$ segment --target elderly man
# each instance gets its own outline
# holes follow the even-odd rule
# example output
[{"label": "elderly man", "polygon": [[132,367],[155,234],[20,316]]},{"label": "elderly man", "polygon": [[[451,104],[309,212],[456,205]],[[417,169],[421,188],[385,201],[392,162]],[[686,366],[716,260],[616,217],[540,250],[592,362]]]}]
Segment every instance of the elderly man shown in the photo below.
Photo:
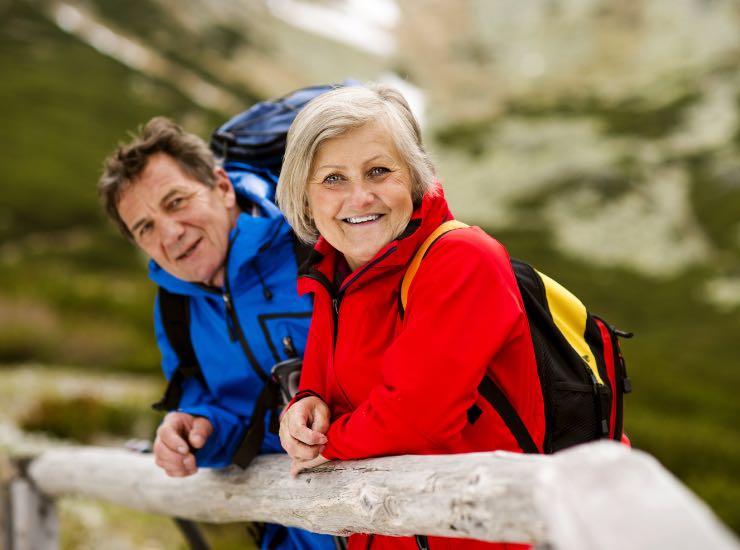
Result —
[{"label": "elderly man", "polygon": [[[296,259],[293,234],[276,206],[255,190],[265,187],[257,175],[247,172],[228,174],[218,165],[204,142],[165,118],[153,118],[130,143],[119,146],[107,160],[97,187],[105,208],[120,230],[150,257],[149,276],[159,287],[154,326],[162,357],[162,368],[170,383],[160,406],[170,410],[159,427],[153,449],[156,462],[169,476],[189,476],[200,466],[221,468],[233,462],[245,466],[256,452],[281,452],[280,442],[269,426],[276,426],[275,411],[264,389],[274,364],[297,356],[304,350],[312,302],[296,295]],[[262,542],[262,548],[334,548],[333,538],[268,524]]]}]

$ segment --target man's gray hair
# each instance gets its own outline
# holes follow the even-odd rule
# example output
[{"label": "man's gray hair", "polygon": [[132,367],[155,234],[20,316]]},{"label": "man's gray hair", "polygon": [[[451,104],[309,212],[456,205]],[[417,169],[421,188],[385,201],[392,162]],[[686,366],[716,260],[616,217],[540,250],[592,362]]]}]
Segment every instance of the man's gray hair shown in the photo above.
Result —
[{"label": "man's gray hair", "polygon": [[436,179],[434,166],[423,146],[420,127],[404,97],[395,88],[378,84],[370,84],[363,86],[337,88],[323,94],[314,99],[299,113],[288,132],[287,145],[276,194],[277,201],[297,236],[309,244],[317,240],[318,232],[308,205],[308,183],[317,151],[324,142],[370,123],[380,123],[387,130],[401,157],[407,163],[411,177],[411,193],[414,206],[418,205],[425,194],[435,190]]}]

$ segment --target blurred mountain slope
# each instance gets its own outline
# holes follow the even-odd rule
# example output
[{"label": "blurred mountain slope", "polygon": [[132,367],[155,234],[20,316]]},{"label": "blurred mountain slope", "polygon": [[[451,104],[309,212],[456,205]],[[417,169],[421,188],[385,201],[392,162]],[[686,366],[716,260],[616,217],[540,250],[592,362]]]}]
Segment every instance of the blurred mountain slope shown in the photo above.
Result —
[{"label": "blurred mountain slope", "polygon": [[729,0],[624,1],[591,0],[399,1],[397,22],[354,21],[377,31],[369,40],[389,42],[390,48],[363,49],[294,24],[280,14],[310,5],[344,16],[350,33],[355,2],[320,1],[94,0],[72,3],[47,0],[0,0],[0,112],[3,122],[2,174],[3,198],[0,204],[0,357],[2,363],[35,362],[156,372],[158,357],[151,333],[152,286],[145,280],[144,259],[103,220],[94,190],[103,157],[129,132],[155,114],[170,116],[205,138],[221,121],[260,98],[279,95],[297,87],[351,77],[376,80],[395,74],[420,91],[426,104],[426,138],[456,216],[489,229],[516,256],[530,261],[580,295],[591,309],[638,336],[623,345],[636,391],[627,400],[627,425],[636,445],[651,452],[706,500],[739,532],[740,454],[737,335],[740,327],[740,6]]}]

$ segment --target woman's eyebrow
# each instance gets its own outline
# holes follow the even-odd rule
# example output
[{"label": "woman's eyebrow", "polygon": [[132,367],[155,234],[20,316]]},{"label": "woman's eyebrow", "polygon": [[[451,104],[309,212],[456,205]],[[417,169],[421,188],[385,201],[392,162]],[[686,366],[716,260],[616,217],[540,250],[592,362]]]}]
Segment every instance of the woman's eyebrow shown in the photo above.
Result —
[{"label": "woman's eyebrow", "polygon": [[[326,164],[324,165],[318,166],[312,171],[315,173],[320,170],[329,169],[343,169],[347,167],[342,164]],[[380,159],[390,159],[391,157],[385,153],[380,153],[362,161],[363,164],[371,163],[379,160]]]}]

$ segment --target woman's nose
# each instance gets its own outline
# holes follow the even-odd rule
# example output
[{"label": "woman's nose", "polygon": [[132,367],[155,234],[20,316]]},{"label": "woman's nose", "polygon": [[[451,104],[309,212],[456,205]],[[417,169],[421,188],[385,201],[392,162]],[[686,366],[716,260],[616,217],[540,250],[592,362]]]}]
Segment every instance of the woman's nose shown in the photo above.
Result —
[{"label": "woman's nose", "polygon": [[348,200],[352,206],[363,206],[372,202],[374,198],[374,194],[370,183],[360,179],[361,180],[353,180],[350,185],[350,192]]}]

